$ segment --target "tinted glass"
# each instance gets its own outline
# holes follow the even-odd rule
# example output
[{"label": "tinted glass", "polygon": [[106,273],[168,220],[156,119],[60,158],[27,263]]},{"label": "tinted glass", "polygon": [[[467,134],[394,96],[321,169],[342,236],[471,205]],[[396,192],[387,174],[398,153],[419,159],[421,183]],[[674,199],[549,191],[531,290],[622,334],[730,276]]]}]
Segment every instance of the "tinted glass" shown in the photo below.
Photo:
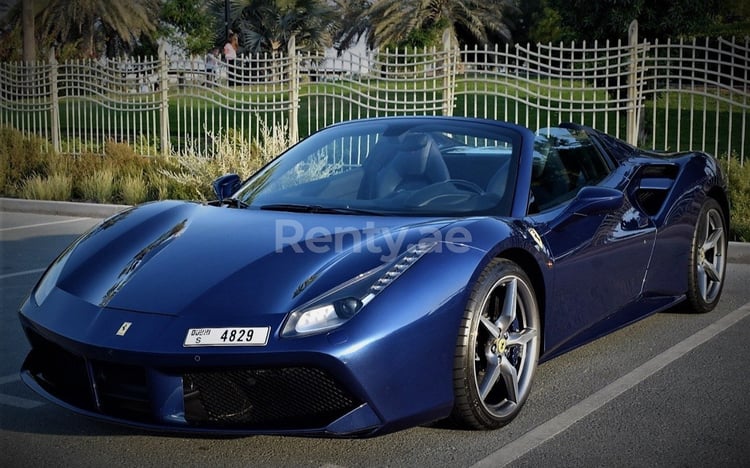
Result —
[{"label": "tinted glass", "polygon": [[328,128],[313,135],[288,151],[250,179],[235,196],[253,208],[301,210],[325,212],[334,210],[378,214],[441,216],[465,216],[479,214],[507,215],[511,201],[517,165],[520,134],[498,125],[454,120],[429,119],[385,119],[353,122]]},{"label": "tinted glass", "polygon": [[534,205],[531,209],[544,210],[556,206],[574,197],[580,188],[584,186],[597,184],[609,174],[610,170],[604,158],[585,131],[573,129],[552,127],[539,130],[536,134],[531,190],[534,197]]}]

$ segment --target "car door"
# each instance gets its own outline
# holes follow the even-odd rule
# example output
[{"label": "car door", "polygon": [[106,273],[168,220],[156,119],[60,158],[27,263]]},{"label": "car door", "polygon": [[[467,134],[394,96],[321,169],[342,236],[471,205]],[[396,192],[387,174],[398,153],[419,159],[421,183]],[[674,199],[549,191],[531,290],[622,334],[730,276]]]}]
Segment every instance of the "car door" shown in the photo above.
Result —
[{"label": "car door", "polygon": [[569,348],[598,336],[601,330],[614,326],[613,321],[628,321],[626,306],[639,297],[654,244],[656,231],[651,219],[631,202],[626,190],[628,178],[622,176],[624,169],[615,167],[585,132],[568,129],[556,129],[565,131],[565,136],[550,137],[543,168],[538,170],[531,189],[535,200],[531,210],[540,209],[526,218],[544,239],[552,257],[552,289],[545,316],[545,348],[549,353],[554,347]]}]

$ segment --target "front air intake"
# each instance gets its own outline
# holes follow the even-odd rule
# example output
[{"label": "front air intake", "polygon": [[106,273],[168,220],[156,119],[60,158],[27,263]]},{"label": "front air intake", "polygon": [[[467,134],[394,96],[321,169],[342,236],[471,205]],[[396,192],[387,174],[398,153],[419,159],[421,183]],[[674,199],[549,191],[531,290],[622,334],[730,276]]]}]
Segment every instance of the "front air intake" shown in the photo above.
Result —
[{"label": "front air intake", "polygon": [[251,429],[307,429],[324,427],[355,408],[360,404],[328,374],[320,369],[303,367],[252,369],[234,369],[189,373],[183,376],[186,420],[192,424],[219,427]]}]

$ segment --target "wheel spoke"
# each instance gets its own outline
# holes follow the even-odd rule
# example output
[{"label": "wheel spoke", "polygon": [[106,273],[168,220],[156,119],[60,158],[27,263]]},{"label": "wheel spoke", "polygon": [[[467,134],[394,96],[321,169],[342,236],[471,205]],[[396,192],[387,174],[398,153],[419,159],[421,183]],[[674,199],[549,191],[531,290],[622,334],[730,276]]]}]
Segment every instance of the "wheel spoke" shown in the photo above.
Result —
[{"label": "wheel spoke", "polygon": [[496,383],[501,374],[501,364],[497,356],[493,354],[492,356],[488,355],[486,373],[479,387],[480,399],[485,400]]},{"label": "wheel spoke", "polygon": [[514,346],[521,345],[523,346],[527,344],[537,337],[537,330],[529,328],[527,328],[519,332],[510,332],[507,341],[507,346]]},{"label": "wheel spoke", "polygon": [[518,403],[518,374],[516,369],[510,361],[505,356],[501,356],[500,367],[505,385],[507,394],[507,399],[514,403]]},{"label": "wheel spoke", "polygon": [[717,282],[721,280],[719,273],[716,268],[715,265],[704,259],[701,266],[705,276],[712,281]]},{"label": "wheel spoke", "polygon": [[703,251],[706,252],[716,248],[720,243],[722,239],[723,235],[723,229],[719,228],[716,229],[707,236],[707,238],[703,244]]},{"label": "wheel spoke", "polygon": [[500,335],[500,330],[495,323],[491,321],[488,317],[483,316],[479,319],[484,326],[494,338],[498,338]]},{"label": "wheel spoke", "polygon": [[518,299],[517,283],[517,279],[513,278],[506,286],[505,297],[501,314],[496,323],[496,324],[500,331],[507,331],[511,324],[516,318],[517,303]]},{"label": "wheel spoke", "polygon": [[704,268],[703,263],[697,267],[697,285],[701,296],[704,300],[707,296],[707,275]]}]

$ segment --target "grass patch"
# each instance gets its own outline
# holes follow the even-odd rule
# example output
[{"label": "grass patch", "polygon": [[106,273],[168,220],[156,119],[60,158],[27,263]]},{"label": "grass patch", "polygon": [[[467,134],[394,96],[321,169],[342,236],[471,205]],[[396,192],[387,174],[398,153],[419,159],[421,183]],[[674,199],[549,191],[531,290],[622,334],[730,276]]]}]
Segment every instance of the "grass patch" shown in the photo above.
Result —
[{"label": "grass patch", "polygon": [[27,199],[38,200],[70,201],[72,193],[72,179],[69,175],[63,174],[53,174],[46,176],[36,174],[26,179],[21,185],[20,196]]}]

